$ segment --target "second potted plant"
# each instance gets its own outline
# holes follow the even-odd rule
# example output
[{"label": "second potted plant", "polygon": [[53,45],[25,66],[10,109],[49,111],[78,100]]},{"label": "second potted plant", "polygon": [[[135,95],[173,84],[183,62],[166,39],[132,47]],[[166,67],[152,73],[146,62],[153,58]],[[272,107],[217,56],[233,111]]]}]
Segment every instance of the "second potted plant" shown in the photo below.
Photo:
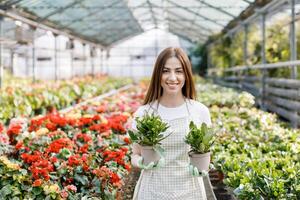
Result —
[{"label": "second potted plant", "polygon": [[133,131],[129,130],[129,135],[132,141],[137,143],[141,145],[142,149],[141,150],[141,155],[143,158],[143,163],[147,165],[151,162],[152,162],[156,163],[161,157],[162,152],[164,151],[160,144],[161,141],[170,135],[171,134],[165,135],[164,134],[164,133],[169,127],[167,123],[163,122],[161,118],[153,113],[152,114],[144,113],[146,114],[142,117],[137,117],[136,120],[137,124],[136,127],[137,131]]},{"label": "second potted plant", "polygon": [[189,131],[189,132],[185,138],[185,142],[191,146],[191,150],[189,153],[190,160],[190,164],[196,167],[197,167],[198,171],[203,171],[203,170],[207,171],[209,170],[210,158],[210,148],[214,142],[214,134],[212,128],[210,128],[204,123],[202,123],[200,127],[196,126],[192,120],[189,125],[190,130]]}]

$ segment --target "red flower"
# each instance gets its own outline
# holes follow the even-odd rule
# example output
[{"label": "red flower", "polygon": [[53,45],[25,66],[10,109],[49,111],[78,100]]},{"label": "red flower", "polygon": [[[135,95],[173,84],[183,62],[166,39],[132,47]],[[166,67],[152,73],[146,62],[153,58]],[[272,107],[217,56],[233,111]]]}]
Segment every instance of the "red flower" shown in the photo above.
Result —
[{"label": "red flower", "polygon": [[121,179],[119,178],[121,177],[117,176],[119,175],[113,172],[112,174],[111,172],[110,181],[110,182],[114,184],[119,183]]},{"label": "red flower", "polygon": [[42,116],[44,117],[40,117],[31,119],[30,125],[29,128],[30,133],[32,131],[36,131],[39,127],[40,129],[40,127],[43,123],[48,117],[46,116]]},{"label": "red flower", "polygon": [[59,115],[60,114],[51,114],[49,117],[50,121],[55,124],[61,127],[63,127],[67,125],[67,120]]},{"label": "red flower", "polygon": [[4,126],[0,123],[0,132],[1,134],[4,129]]},{"label": "red flower", "polygon": [[126,133],[126,131],[122,124],[115,122],[111,122],[111,127],[112,129],[121,133]]},{"label": "red flower", "polygon": [[67,123],[71,126],[75,126],[77,121],[74,119],[68,119],[68,122]]},{"label": "red flower", "polygon": [[19,150],[23,147],[23,142],[21,141],[17,143],[15,147],[18,151]]},{"label": "red flower", "polygon": [[67,178],[66,181],[66,183],[71,183],[75,180],[72,178]]},{"label": "red flower", "polygon": [[89,144],[88,146],[88,144],[84,144],[83,146],[79,148],[79,153],[88,153]]},{"label": "red flower", "polygon": [[68,159],[68,165],[71,166],[75,166],[73,165],[77,166],[81,164],[82,162],[82,161],[79,155],[77,153],[76,155],[70,156]]},{"label": "red flower", "polygon": [[93,131],[98,131],[96,132],[100,133],[104,132],[110,129],[110,125],[107,123],[103,123],[99,124],[96,124],[89,127],[90,130]]},{"label": "red flower", "polygon": [[94,115],[92,119],[95,121],[100,120],[101,119],[99,115]]},{"label": "red flower", "polygon": [[15,143],[16,141],[15,142],[15,137],[20,134],[22,127],[20,124],[10,124],[10,125],[7,131],[7,135],[9,136],[10,140],[11,143]]},{"label": "red flower", "polygon": [[33,187],[37,187],[41,185],[42,184],[42,180],[40,179],[38,179],[34,181],[33,186]]},{"label": "red flower", "polygon": [[39,151],[35,151],[33,155],[25,153],[21,154],[21,157],[25,163],[31,164],[32,163],[39,160],[40,159],[42,155]]},{"label": "red flower", "polygon": [[87,143],[87,142],[92,141],[92,137],[87,134],[81,133],[77,135],[77,139],[82,141],[82,140]]},{"label": "red flower", "polygon": [[86,164],[83,165],[83,170],[87,172],[89,170],[89,166]]},{"label": "red flower", "polygon": [[128,152],[128,148],[124,147],[121,147],[120,150],[124,152],[126,154]]},{"label": "red flower", "polygon": [[71,140],[67,138],[59,138],[61,139],[54,140],[49,146],[46,150],[46,152],[53,153],[59,153],[60,149],[65,148],[72,149],[73,145],[71,144],[73,144]]},{"label": "red flower", "polygon": [[31,167],[29,167],[29,169],[31,172],[34,179],[38,179],[42,177],[47,181],[50,179],[49,172],[52,172],[54,169],[53,165],[48,160],[44,159],[37,159],[37,161],[33,163]]},{"label": "red flower", "polygon": [[87,162],[88,156],[88,154],[83,154],[82,157],[83,162]]},{"label": "red flower", "polygon": [[58,161],[57,157],[51,157],[50,160],[52,163],[56,163]]},{"label": "red flower", "polygon": [[51,131],[55,131],[57,128],[57,126],[53,123],[50,122],[46,124],[46,128]]},{"label": "red flower", "polygon": [[127,171],[130,172],[131,170],[131,165],[127,164],[124,165],[126,166],[124,166]]},{"label": "red flower", "polygon": [[125,137],[124,140],[125,143],[130,144],[131,142],[129,138],[127,137]]},{"label": "red flower", "polygon": [[83,117],[79,119],[79,126],[82,126],[90,124],[93,122],[93,118],[87,117]]}]

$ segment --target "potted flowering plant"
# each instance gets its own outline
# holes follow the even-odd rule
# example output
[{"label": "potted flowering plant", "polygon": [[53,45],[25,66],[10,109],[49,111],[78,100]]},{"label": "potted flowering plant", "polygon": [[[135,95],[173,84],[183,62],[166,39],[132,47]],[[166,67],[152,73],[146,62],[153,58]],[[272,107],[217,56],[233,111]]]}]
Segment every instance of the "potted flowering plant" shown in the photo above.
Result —
[{"label": "potted flowering plant", "polygon": [[160,145],[162,143],[159,143],[171,134],[166,135],[166,137],[163,133],[170,127],[166,124],[168,123],[163,122],[161,118],[153,113],[151,114],[147,113],[142,117],[138,117],[136,118],[137,126],[136,125],[137,131],[133,131],[129,130],[129,135],[132,141],[137,143],[141,145],[141,154],[143,158],[144,164],[148,164],[151,162],[156,162],[160,159],[161,155],[161,154],[164,150],[163,149]]},{"label": "potted flowering plant", "polygon": [[210,159],[210,148],[214,142],[214,134],[212,128],[210,128],[204,123],[202,123],[200,127],[196,126],[192,120],[189,125],[190,130],[189,131],[189,132],[185,138],[185,142],[191,146],[191,150],[189,151],[190,163],[198,169],[198,171],[202,171],[204,170],[208,171],[209,167]]}]

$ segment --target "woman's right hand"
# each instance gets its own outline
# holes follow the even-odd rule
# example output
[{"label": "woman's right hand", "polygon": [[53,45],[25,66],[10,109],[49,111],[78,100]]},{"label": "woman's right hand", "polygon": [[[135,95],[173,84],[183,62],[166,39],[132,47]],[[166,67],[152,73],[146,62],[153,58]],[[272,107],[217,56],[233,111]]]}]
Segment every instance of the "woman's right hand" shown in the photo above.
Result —
[{"label": "woman's right hand", "polygon": [[143,157],[140,156],[140,158],[138,158],[137,165],[139,168],[148,170],[149,169],[155,169],[163,167],[165,164],[165,158],[163,157],[161,157],[159,161],[157,163],[151,162],[147,165],[144,165],[143,162]]}]

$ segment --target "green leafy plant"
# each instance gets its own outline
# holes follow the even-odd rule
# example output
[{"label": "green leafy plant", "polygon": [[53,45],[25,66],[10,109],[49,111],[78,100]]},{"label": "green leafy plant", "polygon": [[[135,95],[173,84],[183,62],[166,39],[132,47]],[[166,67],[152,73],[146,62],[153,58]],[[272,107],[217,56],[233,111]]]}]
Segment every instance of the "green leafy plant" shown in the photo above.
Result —
[{"label": "green leafy plant", "polygon": [[147,113],[142,117],[138,117],[136,118],[137,126],[137,131],[133,131],[129,130],[129,135],[132,141],[144,146],[154,146],[158,144],[164,139],[170,135],[171,134],[164,136],[163,132],[165,132],[169,127],[167,123],[163,122],[161,118],[153,113],[151,114]]},{"label": "green leafy plant", "polygon": [[201,154],[206,153],[210,151],[210,148],[214,142],[214,136],[213,129],[208,127],[205,123],[202,123],[200,127],[197,127],[192,120],[189,125],[190,130],[188,134],[185,138],[185,142],[190,145],[192,149],[191,152],[199,153]]}]

